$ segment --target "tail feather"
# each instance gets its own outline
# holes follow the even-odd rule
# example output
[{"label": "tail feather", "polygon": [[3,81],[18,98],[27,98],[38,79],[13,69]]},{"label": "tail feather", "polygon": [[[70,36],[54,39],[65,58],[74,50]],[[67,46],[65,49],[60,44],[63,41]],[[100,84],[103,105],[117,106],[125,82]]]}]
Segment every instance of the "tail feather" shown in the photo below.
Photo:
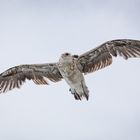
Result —
[{"label": "tail feather", "polygon": [[76,92],[76,90],[70,88],[69,90],[71,93],[72,94],[73,94],[75,99],[77,100],[81,100],[81,99],[80,95]]},{"label": "tail feather", "polygon": [[77,100],[81,100],[81,98],[78,93],[75,92],[74,94],[74,98]]},{"label": "tail feather", "polygon": [[76,90],[75,89],[71,89],[70,87],[69,91],[75,96],[73,97],[77,100],[82,100],[83,97],[85,97],[88,101],[89,97],[89,91],[87,87],[84,87],[83,90],[82,94],[78,94]]}]

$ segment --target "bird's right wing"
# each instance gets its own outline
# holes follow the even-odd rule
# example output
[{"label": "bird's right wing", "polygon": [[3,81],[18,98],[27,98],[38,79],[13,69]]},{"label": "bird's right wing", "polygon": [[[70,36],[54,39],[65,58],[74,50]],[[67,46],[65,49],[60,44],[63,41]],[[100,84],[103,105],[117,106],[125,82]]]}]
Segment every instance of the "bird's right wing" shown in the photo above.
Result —
[{"label": "bird's right wing", "polygon": [[41,64],[25,65],[21,65],[13,67],[7,70],[0,74],[0,93],[8,91],[13,89],[14,88],[20,88],[23,83],[24,83],[26,79],[31,80],[36,84],[48,84],[47,79],[48,79],[54,82],[58,82],[59,81],[63,78],[59,71],[59,70],[56,63],[51,63],[49,64]]},{"label": "bird's right wing", "polygon": [[86,73],[90,73],[96,71],[112,64],[112,56],[113,56],[117,57],[118,55],[124,58],[125,59],[136,57],[140,57],[140,41],[138,40],[125,39],[121,39],[119,40],[113,40],[106,42],[99,46],[83,54],[78,57],[78,65],[81,72]]}]

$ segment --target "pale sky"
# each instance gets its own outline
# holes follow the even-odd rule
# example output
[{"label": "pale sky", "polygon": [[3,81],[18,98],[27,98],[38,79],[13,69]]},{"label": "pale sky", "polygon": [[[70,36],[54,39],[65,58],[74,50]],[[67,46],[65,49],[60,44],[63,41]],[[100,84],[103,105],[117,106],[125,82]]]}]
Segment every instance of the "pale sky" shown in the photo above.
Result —
[{"label": "pale sky", "polygon": [[[80,101],[76,101],[69,91],[69,86],[63,81],[56,83],[50,82],[50,86],[36,86],[33,82],[28,81],[23,85],[21,89],[15,89],[5,94],[0,94],[0,140],[140,140],[140,87],[139,85],[140,59],[130,59],[126,61],[121,58],[115,58],[113,63],[111,66],[86,76],[86,83],[90,91],[90,98],[88,102],[86,100]],[[140,0],[113,0],[115,1],[107,0],[35,0],[0,0],[0,72],[2,72],[10,67],[22,64],[29,64],[42,63],[57,62],[61,54],[65,52],[70,52],[74,54],[81,54],[109,40],[123,38],[140,39]]]}]

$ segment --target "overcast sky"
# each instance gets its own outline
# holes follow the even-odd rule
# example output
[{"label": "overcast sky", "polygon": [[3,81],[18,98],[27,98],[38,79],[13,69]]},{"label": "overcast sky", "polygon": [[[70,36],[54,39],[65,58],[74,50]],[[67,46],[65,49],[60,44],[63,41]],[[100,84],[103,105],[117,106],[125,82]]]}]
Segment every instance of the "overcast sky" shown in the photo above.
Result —
[{"label": "overcast sky", "polygon": [[[111,66],[86,76],[86,82],[90,92],[90,98],[88,102],[86,100],[80,101],[76,101],[69,91],[69,87],[64,81],[57,83],[50,82],[50,86],[36,86],[32,81],[27,81],[20,90],[15,89],[5,94],[0,94],[0,140],[85,140],[140,140],[140,79],[139,75],[140,69],[140,59],[130,59],[126,61],[121,58],[115,58],[113,64]],[[58,61],[61,53],[68,52],[75,54],[81,54],[109,40],[123,38],[140,39],[140,0],[53,0],[0,0],[0,72],[2,72],[10,67],[21,64],[43,63],[54,62]]]}]

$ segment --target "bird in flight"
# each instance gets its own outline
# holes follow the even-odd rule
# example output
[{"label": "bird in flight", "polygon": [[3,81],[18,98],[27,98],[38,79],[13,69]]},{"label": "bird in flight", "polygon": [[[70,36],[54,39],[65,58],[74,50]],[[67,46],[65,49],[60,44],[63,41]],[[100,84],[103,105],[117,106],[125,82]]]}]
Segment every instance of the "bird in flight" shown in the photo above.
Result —
[{"label": "bird in flight", "polygon": [[129,58],[140,57],[140,41],[138,40],[124,39],[117,39],[119,40],[114,40],[108,41],[93,49],[81,55],[71,55],[70,53],[66,53],[62,54],[58,62],[54,63],[39,64],[23,65],[16,66],[9,69],[0,74],[0,93],[3,93],[7,91],[11,90],[15,88],[20,88],[22,84],[27,80],[25,79],[31,80],[36,84],[40,85],[43,84],[48,84],[48,78],[50,81],[57,82],[61,80],[64,79],[70,87],[69,91],[70,91],[76,100],[81,100],[84,98],[89,99],[89,92],[88,88],[85,83],[84,74],[91,73],[98,70],[103,68],[112,64],[112,57],[117,57],[118,55],[122,57],[127,60]]}]

